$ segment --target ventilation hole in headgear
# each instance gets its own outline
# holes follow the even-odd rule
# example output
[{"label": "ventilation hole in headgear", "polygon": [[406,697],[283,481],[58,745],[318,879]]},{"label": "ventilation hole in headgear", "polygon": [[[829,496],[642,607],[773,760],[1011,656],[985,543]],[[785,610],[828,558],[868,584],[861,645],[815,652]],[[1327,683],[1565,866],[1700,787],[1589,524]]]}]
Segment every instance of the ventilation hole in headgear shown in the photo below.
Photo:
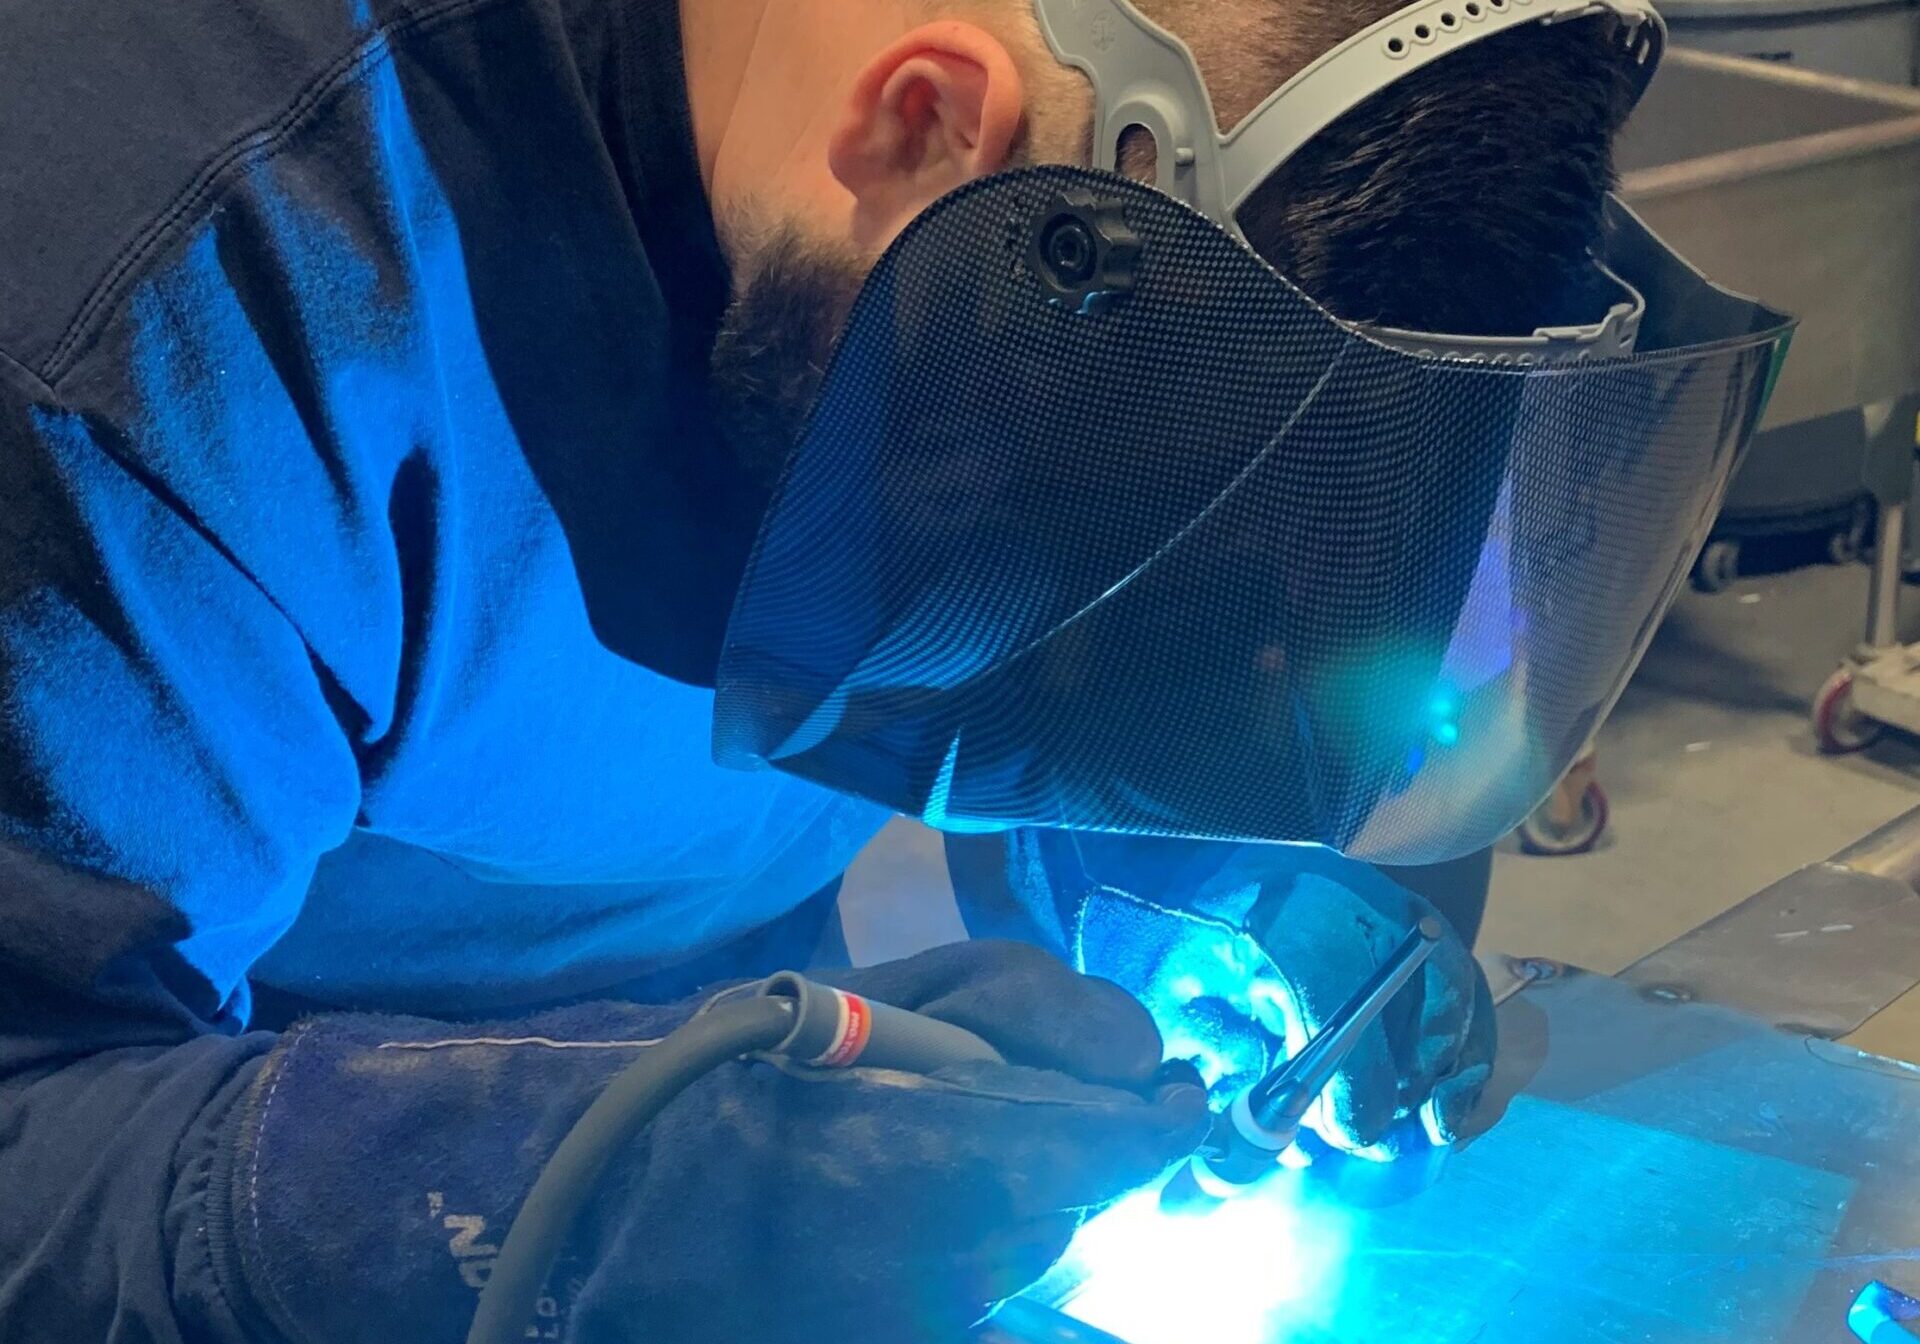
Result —
[{"label": "ventilation hole in headgear", "polygon": [[1116,166],[1120,173],[1146,185],[1155,185],[1158,180],[1159,148],[1157,138],[1149,128],[1135,122],[1123,129],[1116,145]]}]

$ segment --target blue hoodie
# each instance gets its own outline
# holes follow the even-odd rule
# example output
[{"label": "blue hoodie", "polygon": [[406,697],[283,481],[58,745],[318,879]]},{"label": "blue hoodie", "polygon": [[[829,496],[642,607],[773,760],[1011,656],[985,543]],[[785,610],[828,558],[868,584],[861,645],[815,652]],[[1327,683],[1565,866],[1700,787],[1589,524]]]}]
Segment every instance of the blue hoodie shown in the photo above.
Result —
[{"label": "blue hoodie", "polygon": [[709,759],[710,676],[727,607],[762,500],[708,426],[698,389],[727,286],[693,155],[674,0],[69,0],[0,8],[0,665],[0,1338],[177,1340],[179,1303],[219,1297],[192,1242],[207,1213],[195,1162],[274,1042],[249,1028],[250,983],[304,1003],[464,1017],[686,983],[735,942],[826,889],[885,817],[785,776],[723,772]]}]

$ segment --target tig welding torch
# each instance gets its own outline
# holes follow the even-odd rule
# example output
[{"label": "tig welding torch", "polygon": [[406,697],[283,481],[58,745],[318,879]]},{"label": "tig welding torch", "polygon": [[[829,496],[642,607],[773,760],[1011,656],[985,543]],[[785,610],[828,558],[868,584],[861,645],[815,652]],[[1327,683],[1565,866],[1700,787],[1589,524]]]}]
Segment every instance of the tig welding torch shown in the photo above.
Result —
[{"label": "tig welding torch", "polygon": [[1424,964],[1445,935],[1441,921],[1432,916],[1422,919],[1303,1049],[1262,1078],[1217,1119],[1208,1143],[1162,1188],[1162,1206],[1170,1210],[1204,1206],[1235,1195],[1271,1174],[1299,1135],[1306,1112],[1340,1070],[1365,1031]]}]

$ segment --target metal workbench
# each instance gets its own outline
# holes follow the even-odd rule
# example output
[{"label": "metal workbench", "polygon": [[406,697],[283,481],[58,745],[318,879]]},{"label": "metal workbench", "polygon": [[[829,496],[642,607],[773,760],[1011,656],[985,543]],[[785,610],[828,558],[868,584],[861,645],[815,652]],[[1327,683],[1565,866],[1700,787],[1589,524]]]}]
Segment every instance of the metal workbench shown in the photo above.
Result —
[{"label": "metal workbench", "polygon": [[1140,1199],[1091,1223],[1049,1293],[1070,1312],[1133,1344],[1401,1344],[1518,1344],[1550,1338],[1560,1344],[1825,1344],[1846,1339],[1846,1308],[1869,1279],[1920,1290],[1920,1068],[1835,1043],[1920,979],[1920,811],[1830,860],[1809,866],[1612,980],[1535,962],[1495,961],[1503,1050],[1493,1092],[1505,1118],[1481,1140],[1450,1157],[1429,1188],[1400,1203],[1366,1210],[1326,1196],[1311,1173],[1290,1173],[1200,1221],[1174,1220]]}]

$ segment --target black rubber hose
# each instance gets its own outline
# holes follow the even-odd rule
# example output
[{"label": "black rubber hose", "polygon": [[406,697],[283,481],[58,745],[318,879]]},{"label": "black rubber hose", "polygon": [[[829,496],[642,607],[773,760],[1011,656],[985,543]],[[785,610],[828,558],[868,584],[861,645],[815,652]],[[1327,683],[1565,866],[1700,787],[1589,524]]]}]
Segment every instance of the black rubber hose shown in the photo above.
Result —
[{"label": "black rubber hose", "polygon": [[691,1083],[728,1060],[777,1046],[792,1030],[794,1008],[788,999],[754,996],[719,1003],[675,1031],[616,1076],[558,1145],[513,1221],[482,1293],[466,1344],[522,1344],[540,1292],[577,1217],[591,1197],[609,1160]]}]

